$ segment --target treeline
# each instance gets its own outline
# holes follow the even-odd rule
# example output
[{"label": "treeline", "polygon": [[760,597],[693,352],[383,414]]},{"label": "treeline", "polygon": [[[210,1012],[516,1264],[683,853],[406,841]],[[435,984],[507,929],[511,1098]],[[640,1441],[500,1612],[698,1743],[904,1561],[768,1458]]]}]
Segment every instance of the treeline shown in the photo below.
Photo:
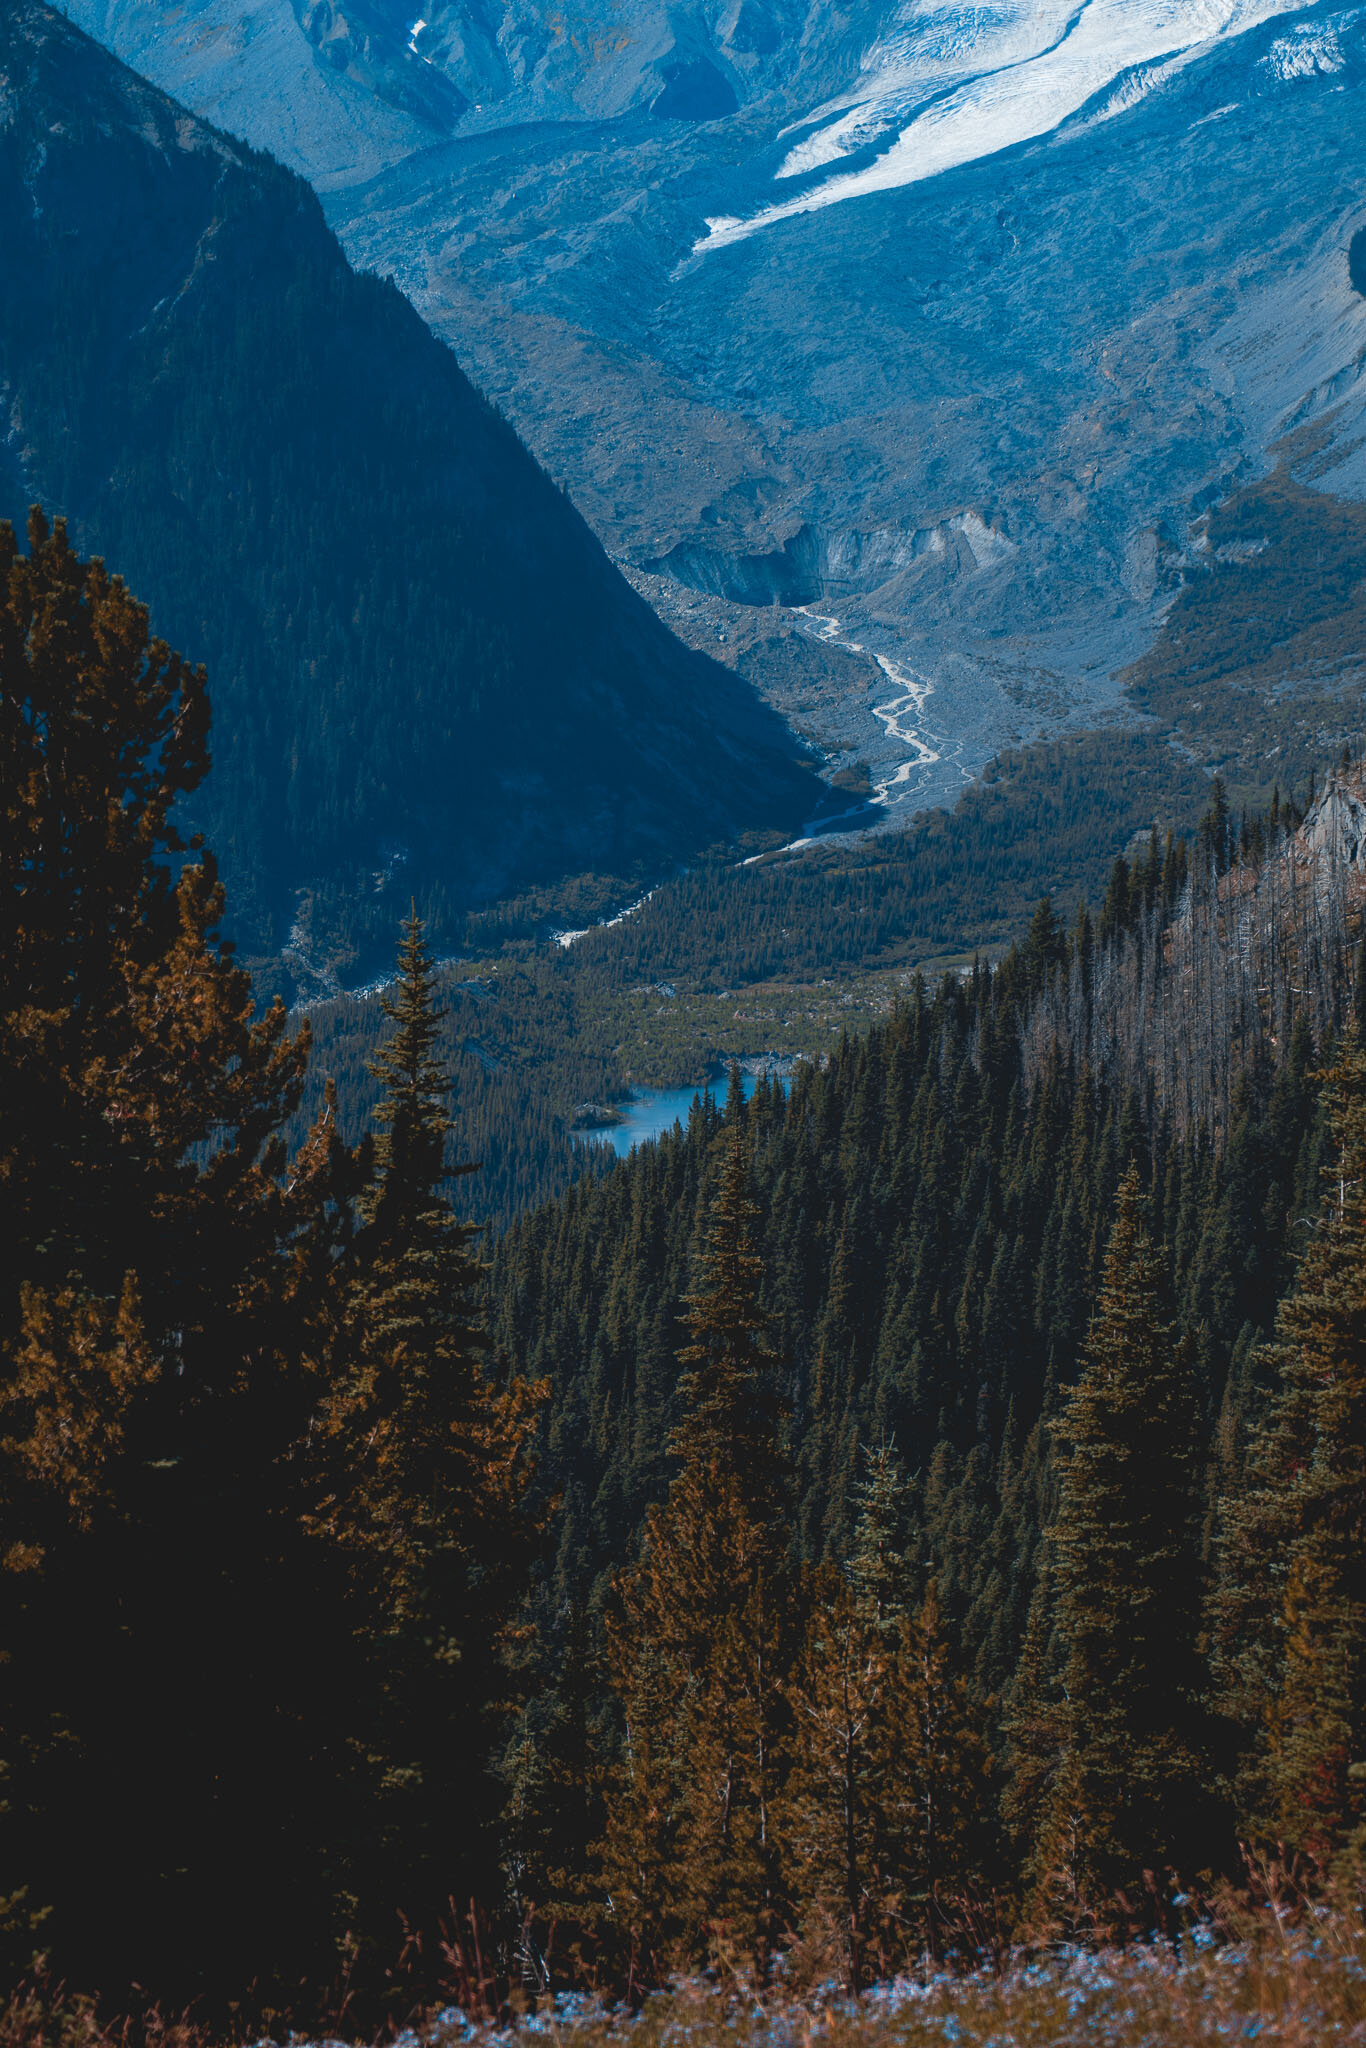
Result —
[{"label": "treeline", "polygon": [[1157,737],[1124,731],[1040,744],[1001,757],[951,810],[924,811],[904,830],[854,847],[774,855],[743,868],[709,863],[663,885],[624,924],[587,933],[575,946],[576,968],[646,981],[690,979],[707,988],[727,988],[767,979],[815,980],[922,962],[938,953],[961,957],[1007,944],[1045,894],[1068,906],[1102,891],[1113,848],[1161,820],[1163,828],[1193,828],[1205,804],[1209,783]]},{"label": "treeline", "polygon": [[[579,1104],[609,1104],[627,1093],[628,1081],[613,1043],[612,1019],[583,1005],[572,976],[556,972],[554,962],[502,967],[485,977],[439,971],[435,983],[441,1016],[440,1058],[450,1078],[452,1115],[458,1120],[462,1150],[479,1172],[454,1183],[449,1193],[458,1214],[498,1232],[528,1208],[557,1195],[600,1162],[598,1151],[570,1135]],[[303,1105],[292,1128],[300,1135],[329,1087],[333,1090],[341,1129],[354,1140],[366,1130],[379,1092],[372,1060],[389,1027],[381,998],[374,996],[360,1002],[345,998],[310,1006],[308,1017],[313,1054]]]},{"label": "treeline", "polygon": [[1355,859],[1364,783],[1347,750],[1318,798],[1310,778],[1308,819],[1276,790],[1265,814],[1233,818],[1220,777],[1190,852],[1170,840],[1160,874],[1156,834],[1141,863],[1116,862],[1107,888],[1095,952],[1086,916],[1079,921],[1068,972],[1055,976],[1025,1023],[1025,1076],[1032,1081],[1063,1044],[1074,1064],[1086,1063],[1139,1094],[1150,1118],[1166,1118],[1181,1133],[1203,1124],[1222,1140],[1244,1076],[1273,1065],[1302,1022],[1321,1043],[1342,1025],[1366,968],[1357,928],[1362,879]]},{"label": "treeline", "polygon": [[[1196,1334],[1204,1416],[1217,1416],[1230,1373],[1269,1326],[1298,1249],[1292,1220],[1313,1210],[1318,1139],[1314,1028],[1302,1012],[1277,1046],[1259,1037],[1226,1094],[1209,1064],[1200,1118],[1160,1094],[1152,1071],[1137,1085],[1146,1014],[1128,998],[1167,956],[1156,934],[1213,916],[1236,845],[1216,804],[1197,841],[1196,875],[1177,840],[1116,864],[1096,921],[1084,908],[1068,934],[1045,903],[1024,940],[998,966],[913,987],[893,1019],[796,1074],[789,1093],[763,1081],[748,1110],[765,1282],[760,1303],[788,1371],[798,1428],[802,1548],[814,1558],[849,1541],[861,1447],[891,1437],[914,1470],[933,1471],[937,1511],[981,1531],[1010,1490],[1045,1404],[1073,1370],[1094,1301],[1116,1189],[1127,1162],[1138,1159],[1184,1324]],[[686,1134],[668,1137],[514,1226],[495,1251],[492,1293],[499,1339],[554,1385],[558,1450],[545,1471],[563,1497],[561,1570],[587,1582],[623,1549],[667,1469],[660,1450],[672,1424],[677,1321],[709,1196],[719,1109],[704,1101]],[[966,1536],[957,1609],[995,1643],[982,1678],[988,1690],[1004,1683],[1013,1638],[994,1592],[992,1558]],[[1335,1005],[1321,1021],[1324,1043],[1351,1015],[1353,954],[1343,923]],[[1222,1002],[1240,1000],[1236,962],[1219,955]],[[1173,1000],[1189,995],[1187,967],[1177,963]],[[1019,1561],[1031,1551],[1028,1537],[1005,1545]]]},{"label": "treeline", "polygon": [[[756,1018],[741,1054],[783,1049],[822,1053],[838,1034],[830,989],[945,953],[969,956],[976,945],[998,950],[1023,928],[1042,894],[1070,905],[1089,895],[1105,903],[1113,845],[1147,829],[1157,809],[1194,826],[1210,787],[1199,774],[1173,783],[1170,750],[1138,734],[1091,736],[1006,757],[949,812],[926,813],[908,829],[857,848],[820,849],[740,865],[708,862],[659,886],[627,919],[585,931],[568,950],[546,941],[556,919],[543,892],[466,919],[462,935],[466,952],[443,985],[446,1042],[466,1146],[482,1171],[455,1199],[500,1231],[527,1208],[560,1194],[592,1161],[568,1134],[579,1103],[619,1101],[633,1078],[657,1086],[691,1085],[719,1069],[735,1046],[735,1020],[699,1013],[691,998],[770,983],[762,1003],[784,1021],[780,1033]],[[383,1022],[373,1001],[342,996],[308,1005],[318,1051],[314,1072],[334,1079],[344,1126],[359,1131],[375,1097],[366,1065]],[[595,918],[621,902],[590,877],[569,920]],[[815,1007],[820,1021],[797,1025]]]}]

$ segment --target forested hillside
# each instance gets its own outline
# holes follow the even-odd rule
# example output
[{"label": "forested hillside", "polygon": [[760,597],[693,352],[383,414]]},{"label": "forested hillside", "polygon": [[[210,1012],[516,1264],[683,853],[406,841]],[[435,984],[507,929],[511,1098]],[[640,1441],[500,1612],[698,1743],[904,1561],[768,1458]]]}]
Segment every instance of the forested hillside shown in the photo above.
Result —
[{"label": "forested hillside", "polygon": [[731,674],[681,647],[618,575],[579,517],[392,285],[351,271],[303,182],[193,118],[117,63],[38,0],[19,0],[0,16],[0,267],[23,284],[0,304],[0,372],[8,425],[0,467],[1,509],[17,515],[39,497],[142,592],[187,658],[209,663],[215,684],[214,780],[193,800],[232,877],[234,922],[255,951],[279,953],[292,932],[299,952],[356,979],[415,889],[439,935],[467,908],[517,887],[591,869],[629,879],[751,828],[799,826],[821,794],[780,723]]},{"label": "forested hillside", "polygon": [[[633,1868],[637,1935],[661,1954],[773,1891],[815,1916],[855,1977],[903,1940],[960,1940],[969,1901],[1002,1886],[1037,1910],[1144,1918],[1132,1888],[1144,1859],[1206,1876],[1227,1868],[1237,1825],[1328,1858],[1357,1811],[1346,1773],[1364,1700],[1354,1676],[1331,1699],[1313,1694],[1349,1620],[1350,1580],[1291,1596],[1285,1561],[1308,1539],[1284,1470],[1311,1440],[1355,1470],[1356,1421],[1317,1415],[1318,1366],[1295,1367],[1296,1344],[1351,1345],[1359,1308],[1356,1169],[1336,1165],[1321,1204],[1320,1167],[1354,1157],[1366,1124],[1366,1072],[1356,1038],[1362,782],[1356,771],[1334,782],[1303,827],[1292,809],[1235,828],[1218,788],[1198,836],[1116,863],[1103,904],[1064,933],[1046,903],[1001,967],[914,988],[898,1014],[795,1082],[699,1105],[689,1125],[514,1228],[499,1245],[489,1287],[498,1340],[549,1384],[538,1484],[559,1504],[538,1607],[551,1704],[532,1704],[519,1760],[533,1786],[563,1774],[566,1709],[584,1683],[573,1645],[598,1614],[628,1742],[592,1822],[556,1807],[546,1870],[578,1865],[577,1899]],[[764,1708],[771,1774],[742,1778],[755,1813],[786,1796],[832,1830],[819,1853],[801,1836],[774,1848],[766,1876],[739,1848],[693,1846],[692,1761],[755,1693],[761,1656],[791,1673]],[[699,1534],[699,1393],[685,1340],[702,1319],[734,1364],[728,1447],[710,1469],[720,1533]],[[778,1460],[772,1501],[745,1513],[783,1529],[766,1617],[744,1610],[744,1542],[723,1502],[767,1457]],[[1307,1599],[1302,1735],[1275,1718],[1290,1598]],[[699,1609],[742,1644],[729,1671],[682,1624]],[[728,1322],[706,1289],[729,1228]],[[941,1732],[918,1764],[896,1733],[932,1722]],[[825,1592],[779,1592],[778,1556]],[[901,1802],[918,1796],[938,1815],[912,1824]],[[615,1755],[611,1715],[597,1726],[598,1755]]]},{"label": "forested hillside", "polygon": [[313,1047],[220,945],[227,900],[213,856],[175,824],[208,775],[205,677],[159,641],[129,591],[35,515],[26,551],[0,526],[0,1230],[11,1253],[0,1292],[0,1937],[15,2041],[92,2041],[93,2021],[52,1986],[98,1988],[115,2023],[193,2008],[194,2041],[379,2034],[455,1998],[485,2014],[588,1985],[634,2010],[651,1990],[699,1969],[744,1996],[853,1997],[899,1971],[950,1977],[1054,1946],[1219,1933],[1237,1911],[1350,1930],[1365,1822],[1366,1636],[1360,1574],[1366,1535],[1366,1050],[1362,1045],[1366,776],[1339,760],[1313,803],[1235,819],[1218,782],[1197,832],[1151,836],[1064,928],[1047,900],[1001,960],[910,987],[892,1016],[794,1079],[698,1104],[688,1127],[523,1218],[482,1265],[449,1188],[472,1175],[450,1104],[439,981],[418,914],[406,917],[371,1059],[373,1130],[349,1143],[332,1092],[292,1146]]},{"label": "forested hillside", "polygon": [[[1007,1680],[1029,1591],[1044,1421],[1073,1375],[1093,1306],[1118,1183],[1136,1160],[1196,1358],[1206,1441],[1237,1407],[1248,1350],[1267,1331],[1300,1247],[1296,1221],[1313,1209],[1320,1147],[1315,1055],[1353,1013],[1358,876],[1335,844],[1291,906],[1290,878],[1309,857],[1293,812],[1277,811],[1274,853],[1240,864],[1219,811],[1208,814],[1192,876],[1182,841],[1116,863],[1104,903],[1065,933],[1046,904],[1002,965],[915,985],[893,1017],[782,1087],[762,1084],[750,1104],[704,1102],[686,1134],[663,1140],[513,1227],[497,1249],[491,1282],[499,1340],[556,1388],[545,1482],[566,1495],[559,1572],[586,1590],[628,1543],[668,1464],[663,1452],[674,1418],[678,1331],[725,1133],[746,1127],[764,1280],[760,1298],[796,1421],[800,1546],[814,1560],[848,1545],[864,1452],[893,1441],[918,1479],[917,1554],[938,1548],[944,1588],[970,1632],[988,1692]],[[1312,817],[1315,831],[1348,799],[1336,789]],[[1264,942],[1246,944],[1262,909]]]}]

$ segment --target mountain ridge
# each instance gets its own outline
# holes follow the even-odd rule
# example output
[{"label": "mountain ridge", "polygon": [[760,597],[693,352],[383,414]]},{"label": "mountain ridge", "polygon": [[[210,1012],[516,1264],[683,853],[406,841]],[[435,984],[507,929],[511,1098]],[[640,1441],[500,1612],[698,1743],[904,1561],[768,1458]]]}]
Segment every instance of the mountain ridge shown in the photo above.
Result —
[{"label": "mountain ridge", "polygon": [[302,914],[314,951],[359,961],[388,945],[395,893],[418,893],[439,929],[505,889],[574,872],[658,872],[709,843],[755,828],[794,829],[818,804],[821,789],[786,730],[739,679],[677,642],[607,560],[585,523],[390,282],[352,272],[302,180],[180,109],[36,0],[22,0],[0,24],[5,113],[0,135],[0,259],[29,285],[0,315],[12,513],[37,496],[141,593],[162,633],[212,668],[216,768],[196,817],[221,848],[251,943],[276,952]]}]

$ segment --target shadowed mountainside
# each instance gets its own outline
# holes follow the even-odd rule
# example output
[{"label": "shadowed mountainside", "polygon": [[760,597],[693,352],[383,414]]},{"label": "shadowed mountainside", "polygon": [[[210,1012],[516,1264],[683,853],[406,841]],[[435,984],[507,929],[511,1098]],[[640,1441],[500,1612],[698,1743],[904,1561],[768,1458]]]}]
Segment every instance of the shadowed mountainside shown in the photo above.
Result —
[{"label": "shadowed mountainside", "polygon": [[0,270],[25,284],[0,307],[0,375],[8,432],[0,489],[12,514],[32,498],[69,517],[76,537],[130,579],[165,635],[212,671],[215,769],[196,816],[225,856],[240,924],[255,946],[278,948],[295,920],[307,945],[343,963],[390,939],[394,897],[417,891],[436,923],[520,883],[591,869],[626,876],[753,827],[793,827],[812,811],[819,790],[782,725],[734,676],[677,643],[613,568],[585,524],[391,284],[352,272],[303,181],[188,115],[35,0],[23,0],[0,17]]}]

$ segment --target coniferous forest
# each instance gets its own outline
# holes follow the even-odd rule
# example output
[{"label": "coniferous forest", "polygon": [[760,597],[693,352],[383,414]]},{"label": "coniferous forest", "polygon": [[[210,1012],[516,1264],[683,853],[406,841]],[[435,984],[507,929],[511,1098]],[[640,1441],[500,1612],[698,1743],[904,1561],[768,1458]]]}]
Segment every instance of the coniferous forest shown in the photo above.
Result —
[{"label": "coniferous forest", "polygon": [[908,986],[890,1017],[794,1075],[698,1097],[688,1124],[482,1240],[452,1198],[472,1174],[444,1068],[440,984],[417,912],[404,920],[371,1067],[372,1131],[348,1143],[334,1086],[301,1133],[310,1027],[260,999],[220,935],[228,906],[212,852],[178,822],[209,771],[210,694],[123,585],[35,512],[24,545],[0,530],[0,974],[0,1196],[7,1256],[0,1328],[1,1939],[10,1979],[98,1993],[112,2014],[187,2013],[217,2038],[322,2026],[365,2038],[453,1998],[487,2015],[585,1987],[627,2012],[678,1977],[852,1997],[901,1973],[962,1973],[1061,1944],[1180,1942],[1234,1899],[1312,1914],[1354,1893],[1366,1819],[1366,1062],[1357,767],[1337,761],[1311,802],[1236,819],[1217,781],[1201,826],[1116,857],[1101,899],[1063,925],[1047,898],[999,961]]}]

